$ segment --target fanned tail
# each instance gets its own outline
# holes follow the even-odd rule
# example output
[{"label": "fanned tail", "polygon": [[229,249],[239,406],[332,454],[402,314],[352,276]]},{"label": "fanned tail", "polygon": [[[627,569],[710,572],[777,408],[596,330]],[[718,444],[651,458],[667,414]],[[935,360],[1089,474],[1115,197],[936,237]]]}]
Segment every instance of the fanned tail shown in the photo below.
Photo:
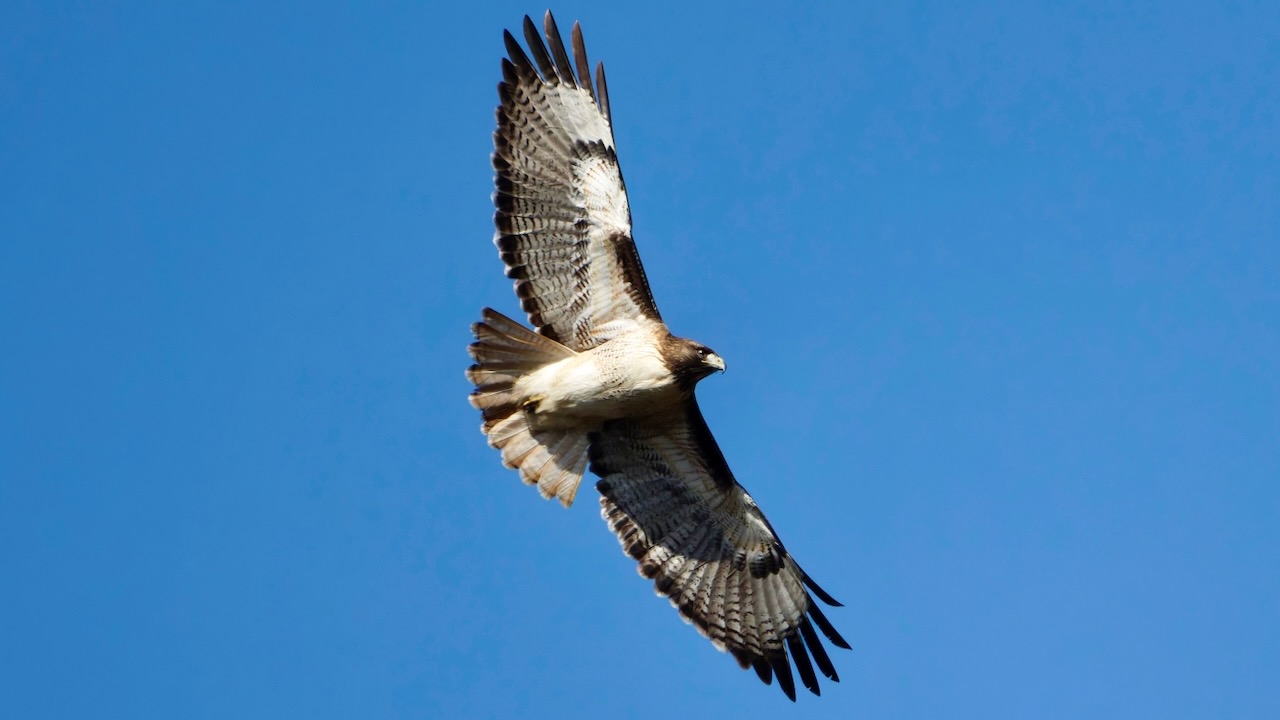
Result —
[{"label": "fanned tail", "polygon": [[523,483],[536,485],[543,498],[555,497],[566,507],[571,505],[587,465],[588,437],[581,430],[537,429],[531,427],[523,407],[524,400],[514,386],[520,378],[547,365],[575,355],[574,351],[551,339],[534,332],[496,311],[485,307],[481,322],[473,324],[472,330],[477,340],[469,346],[469,352],[476,361],[467,371],[467,378],[477,386],[469,398],[471,404],[482,412],[483,421],[482,430],[487,436],[489,444],[500,451],[504,465],[518,470]]}]

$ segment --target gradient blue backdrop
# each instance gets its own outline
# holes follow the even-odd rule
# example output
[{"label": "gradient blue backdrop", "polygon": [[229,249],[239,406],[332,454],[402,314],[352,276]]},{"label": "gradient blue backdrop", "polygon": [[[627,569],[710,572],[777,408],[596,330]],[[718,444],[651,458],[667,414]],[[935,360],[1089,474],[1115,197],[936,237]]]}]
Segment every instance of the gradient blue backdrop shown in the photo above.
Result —
[{"label": "gradient blue backdrop", "polygon": [[626,10],[573,1],[555,8],[564,29],[582,19],[593,59],[606,59],[639,245],[662,311],[674,329],[717,348],[730,370],[704,383],[699,399],[731,463],[805,567],[848,607],[828,613],[855,649],[833,655],[844,680],[795,706],[713,650],[647,587],[603,524],[589,483],[570,512],[540,499],[497,462],[465,400],[468,326],[486,303],[513,314],[517,307],[492,245],[489,156],[503,29],[544,8],[526,4],[11,3],[0,10],[0,713],[5,718],[444,718],[449,717],[1280,718],[1280,19],[1274,3],[1095,3],[1067,10],[1027,4],[875,3],[795,10],[784,3],[636,3]]}]

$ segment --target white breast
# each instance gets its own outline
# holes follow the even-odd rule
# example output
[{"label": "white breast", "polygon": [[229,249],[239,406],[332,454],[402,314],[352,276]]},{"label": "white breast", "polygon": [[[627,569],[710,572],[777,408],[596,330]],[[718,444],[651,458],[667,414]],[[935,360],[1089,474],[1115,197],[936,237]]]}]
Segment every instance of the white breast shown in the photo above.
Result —
[{"label": "white breast", "polygon": [[529,408],[544,426],[580,424],[584,421],[598,421],[646,414],[671,405],[681,399],[671,375],[648,332],[633,332],[615,338],[595,348],[546,366],[523,378],[516,384],[516,390],[529,402]]}]

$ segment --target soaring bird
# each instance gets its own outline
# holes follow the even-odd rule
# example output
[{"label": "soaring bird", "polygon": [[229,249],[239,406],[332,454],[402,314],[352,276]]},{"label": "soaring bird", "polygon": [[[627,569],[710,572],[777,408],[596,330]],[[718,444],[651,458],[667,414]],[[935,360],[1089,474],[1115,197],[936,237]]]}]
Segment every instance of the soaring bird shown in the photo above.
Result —
[{"label": "soaring bird", "polygon": [[796,699],[792,664],[804,687],[820,695],[815,668],[834,682],[839,678],[817,632],[838,648],[850,648],[813,600],[840,605],[800,568],[749,494],[738,484],[699,409],[694,390],[699,381],[726,367],[720,356],[702,343],[672,334],[658,312],[636,249],[626,191],[617,158],[603,64],[597,65],[593,82],[580,27],[573,24],[571,58],[550,11],[544,19],[545,43],[529,16],[522,23],[528,52],[506,31],[492,163],[496,174],[495,244],[533,330],[487,307],[473,329],[470,403],[481,412],[487,441],[524,482],[569,507],[587,468],[596,475],[603,517],[644,576],[711,642],[769,685],[774,677],[789,699]]}]

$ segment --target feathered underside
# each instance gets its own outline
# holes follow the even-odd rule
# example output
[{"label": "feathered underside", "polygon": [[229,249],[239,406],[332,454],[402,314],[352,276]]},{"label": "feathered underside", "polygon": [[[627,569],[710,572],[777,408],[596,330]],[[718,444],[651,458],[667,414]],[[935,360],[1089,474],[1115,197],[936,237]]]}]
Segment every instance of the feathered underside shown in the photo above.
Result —
[{"label": "feathered underside", "polygon": [[836,647],[849,647],[814,602],[809,589],[830,606],[839,604],[812,581],[793,560],[753,500],[732,476],[693,399],[685,407],[669,415],[611,422],[591,438],[590,469],[602,478],[596,485],[602,496],[602,515],[619,538],[625,552],[639,562],[639,572],[717,647],[732,654],[743,668],[752,667],[767,685],[775,675],[782,690],[794,701],[795,685],[791,669],[793,663],[804,687],[820,695],[815,669],[836,682],[839,678],[814,626]]},{"label": "feathered underside", "polygon": [[589,349],[647,319],[661,322],[632,238],[628,200],[615,150],[603,64],[598,66],[593,84],[580,28],[575,22],[572,35],[572,61],[549,11],[545,20],[546,45],[528,16],[523,27],[529,55],[508,31],[504,36],[510,59],[503,59],[493,163],[496,173],[496,244],[522,305],[537,331],[575,350]]}]

